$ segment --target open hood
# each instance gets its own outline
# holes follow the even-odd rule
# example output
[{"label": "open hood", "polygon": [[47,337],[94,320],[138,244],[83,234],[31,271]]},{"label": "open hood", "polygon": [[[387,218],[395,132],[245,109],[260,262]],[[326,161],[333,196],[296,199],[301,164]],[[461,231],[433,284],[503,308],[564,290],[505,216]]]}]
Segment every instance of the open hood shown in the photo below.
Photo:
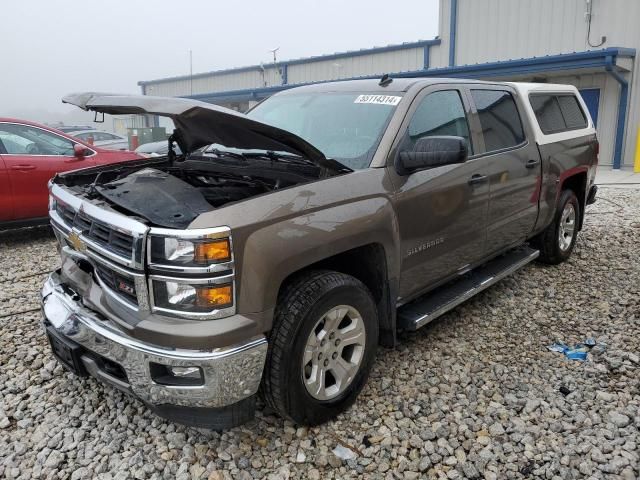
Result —
[{"label": "open hood", "polygon": [[66,95],[61,102],[74,105],[84,110],[112,114],[150,114],[168,117],[172,119],[176,128],[175,138],[183,152],[188,153],[205,146],[216,143],[229,147],[245,149],[256,149],[288,152],[308,159],[320,166],[334,171],[338,165],[335,161],[326,159],[322,152],[300,137],[289,132],[252,119],[241,113],[215,105],[190,99],[139,95],[120,95],[91,92]]}]

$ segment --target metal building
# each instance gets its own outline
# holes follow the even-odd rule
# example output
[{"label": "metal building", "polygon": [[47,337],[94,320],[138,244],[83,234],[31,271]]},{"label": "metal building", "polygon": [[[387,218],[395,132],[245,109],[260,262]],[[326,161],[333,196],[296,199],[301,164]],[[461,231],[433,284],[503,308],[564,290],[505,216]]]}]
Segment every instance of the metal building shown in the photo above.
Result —
[{"label": "metal building", "polygon": [[434,76],[546,82],[573,84],[580,89],[598,128],[601,147],[600,163],[618,168],[633,168],[640,121],[640,75],[635,57],[640,45],[640,29],[637,25],[640,14],[640,0],[440,0],[439,35],[435,39],[299,59],[170,78],[139,82],[143,95],[184,96],[245,110],[254,102],[285,88],[314,82],[361,77],[373,77],[386,73],[396,76]]}]

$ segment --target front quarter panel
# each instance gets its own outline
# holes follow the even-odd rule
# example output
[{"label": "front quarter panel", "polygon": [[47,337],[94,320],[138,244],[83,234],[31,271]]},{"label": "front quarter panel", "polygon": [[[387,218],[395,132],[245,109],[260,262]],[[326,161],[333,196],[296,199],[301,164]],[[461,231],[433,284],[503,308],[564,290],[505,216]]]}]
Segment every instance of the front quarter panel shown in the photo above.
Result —
[{"label": "front quarter panel", "polygon": [[[396,278],[398,266],[398,228],[390,198],[391,185],[384,169],[367,169],[275,192],[204,214],[196,219],[189,228],[201,228],[222,225],[229,225],[233,234],[238,311],[245,314],[262,312],[274,309],[281,284],[289,275],[317,262],[347,250],[373,243],[381,244],[385,251],[389,278]],[[266,331],[271,325],[264,325]]]}]

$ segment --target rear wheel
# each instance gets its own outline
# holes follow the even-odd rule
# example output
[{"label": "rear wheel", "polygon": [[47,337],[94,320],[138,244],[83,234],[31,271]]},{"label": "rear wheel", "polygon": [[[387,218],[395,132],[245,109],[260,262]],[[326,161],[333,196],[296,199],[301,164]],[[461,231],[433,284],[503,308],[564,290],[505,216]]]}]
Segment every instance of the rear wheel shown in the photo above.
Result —
[{"label": "rear wheel", "polygon": [[314,271],[305,274],[289,284],[281,296],[277,308],[270,338],[262,390],[267,403],[281,415],[301,424],[315,425],[333,418],[352,404],[365,384],[374,359],[378,340],[378,322],[375,304],[369,291],[362,282],[348,275],[330,271]]},{"label": "rear wheel", "polygon": [[553,222],[537,237],[532,242],[540,251],[539,261],[549,264],[558,264],[563,262],[569,258],[574,248],[577,237],[578,231],[579,220],[581,212],[579,203],[575,193],[571,190],[564,190],[560,197]]}]

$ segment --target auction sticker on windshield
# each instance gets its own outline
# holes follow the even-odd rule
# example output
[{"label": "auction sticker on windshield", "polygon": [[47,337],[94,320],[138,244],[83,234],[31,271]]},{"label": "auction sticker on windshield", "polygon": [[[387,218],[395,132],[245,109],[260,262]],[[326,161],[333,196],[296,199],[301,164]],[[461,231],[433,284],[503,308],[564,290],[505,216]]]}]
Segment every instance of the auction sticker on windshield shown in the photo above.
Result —
[{"label": "auction sticker on windshield", "polygon": [[376,104],[385,105],[390,105],[394,106],[398,104],[402,98],[401,96],[381,95],[360,95],[355,99],[354,103]]}]

